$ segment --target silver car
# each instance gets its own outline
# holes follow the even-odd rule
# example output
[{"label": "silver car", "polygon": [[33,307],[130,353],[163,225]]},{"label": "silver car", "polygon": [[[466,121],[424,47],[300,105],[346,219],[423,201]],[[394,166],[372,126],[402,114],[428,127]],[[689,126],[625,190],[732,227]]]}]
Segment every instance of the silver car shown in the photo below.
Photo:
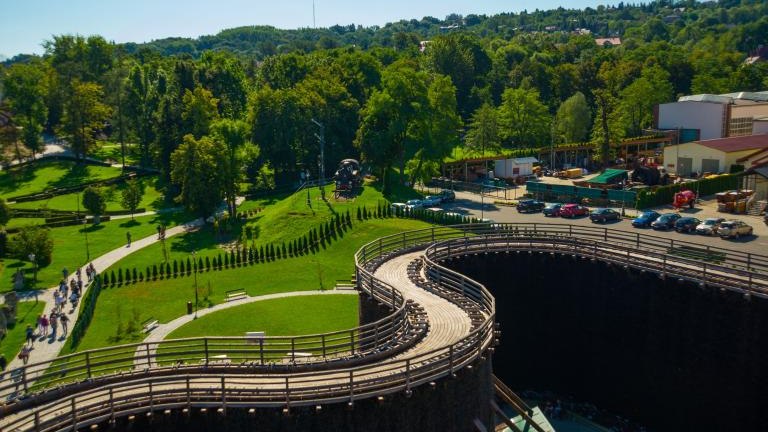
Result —
[{"label": "silver car", "polygon": [[743,222],[738,220],[730,220],[721,223],[718,229],[718,234],[722,239],[729,238],[738,238],[743,235],[747,235],[748,236],[753,234],[753,228],[749,225]]},{"label": "silver car", "polygon": [[421,208],[424,206],[422,201],[417,199],[411,199],[413,200],[408,200],[406,203],[406,207],[408,210],[412,210],[416,209]]},{"label": "silver car", "polygon": [[716,235],[718,228],[722,222],[726,220],[723,218],[707,218],[700,223],[696,228],[696,233],[704,235]]},{"label": "silver car", "polygon": [[430,195],[425,197],[422,201],[422,205],[425,207],[433,207],[438,206],[442,203],[442,199],[440,196]]}]

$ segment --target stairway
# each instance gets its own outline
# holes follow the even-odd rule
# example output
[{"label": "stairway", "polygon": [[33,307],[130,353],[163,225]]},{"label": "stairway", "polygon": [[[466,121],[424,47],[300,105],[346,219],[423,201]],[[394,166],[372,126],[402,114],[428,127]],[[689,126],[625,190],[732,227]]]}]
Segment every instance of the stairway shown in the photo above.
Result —
[{"label": "stairway", "polygon": [[750,215],[757,216],[761,214],[765,211],[768,205],[768,201],[764,200],[759,200],[761,201],[757,201],[748,209],[747,214]]}]

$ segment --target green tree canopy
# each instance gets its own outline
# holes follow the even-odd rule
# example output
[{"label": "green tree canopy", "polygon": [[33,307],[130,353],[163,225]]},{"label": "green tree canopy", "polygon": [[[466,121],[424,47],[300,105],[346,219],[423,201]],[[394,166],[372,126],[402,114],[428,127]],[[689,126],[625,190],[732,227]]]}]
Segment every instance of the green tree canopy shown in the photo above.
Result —
[{"label": "green tree canopy", "polygon": [[131,212],[132,221],[134,218],[134,213],[138,208],[145,192],[145,186],[140,180],[133,179],[126,182],[126,186],[121,193],[121,204],[123,208]]},{"label": "green tree canopy", "polygon": [[213,214],[224,198],[224,187],[221,167],[226,167],[228,162],[226,146],[220,141],[207,136],[197,139],[190,134],[184,136],[183,142],[171,156],[171,181],[179,186],[181,193],[176,199],[190,211],[203,217],[207,217]]},{"label": "green tree canopy", "polygon": [[571,143],[584,142],[588,137],[590,126],[592,116],[584,94],[579,91],[562,103],[558,109],[555,119],[554,129],[556,141],[564,143]]},{"label": "green tree canopy", "polygon": [[102,87],[95,83],[75,81],[72,85],[72,93],[65,103],[65,113],[62,130],[71,137],[71,148],[78,157],[85,158],[95,141],[97,132],[104,129],[106,120],[110,117],[110,108],[102,102],[103,98]]},{"label": "green tree canopy", "polygon": [[106,198],[104,192],[101,188],[89,186],[83,192],[82,204],[91,214],[98,217],[104,213],[106,209]]},{"label": "green tree canopy", "polygon": [[219,119],[218,104],[218,99],[214,98],[210,91],[202,87],[198,86],[192,91],[186,90],[183,97],[182,102],[183,107],[182,112],[182,118],[184,126],[184,130],[198,138],[208,134],[212,123]]},{"label": "green tree canopy", "polygon": [[27,226],[20,228],[18,233],[10,237],[9,246],[9,250],[14,257],[20,260],[29,260],[29,255],[34,253],[36,263],[40,266],[46,266],[51,263],[54,243],[50,235],[50,229],[35,226]]},{"label": "green tree canopy", "polygon": [[524,88],[509,88],[502,94],[502,103],[499,109],[499,123],[501,135],[508,146],[519,148],[534,147],[544,143],[549,136],[549,127],[551,119],[546,107],[540,101],[538,91]]}]

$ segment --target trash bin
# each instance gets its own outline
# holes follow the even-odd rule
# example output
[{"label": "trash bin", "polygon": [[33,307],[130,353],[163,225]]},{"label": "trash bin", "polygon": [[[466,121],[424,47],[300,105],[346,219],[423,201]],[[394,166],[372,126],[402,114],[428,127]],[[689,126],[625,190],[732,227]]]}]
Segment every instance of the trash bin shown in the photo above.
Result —
[{"label": "trash bin", "polygon": [[193,310],[192,306],[192,302],[190,301],[188,301],[187,304],[187,314],[192,314]]}]

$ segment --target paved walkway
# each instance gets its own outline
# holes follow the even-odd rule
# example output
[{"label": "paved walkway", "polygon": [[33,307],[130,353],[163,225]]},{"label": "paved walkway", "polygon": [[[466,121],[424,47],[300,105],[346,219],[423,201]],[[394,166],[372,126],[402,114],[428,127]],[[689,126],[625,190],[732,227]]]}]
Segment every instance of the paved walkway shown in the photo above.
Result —
[{"label": "paved walkway", "polygon": [[[39,362],[50,361],[56,358],[66,342],[67,334],[62,334],[62,329],[59,325],[59,332],[48,337],[41,337],[36,340],[29,361],[34,363]],[[132,242],[130,247],[124,246],[113,250],[91,261],[97,272],[101,272],[116,262],[130,254],[158,242],[157,235],[152,235]],[[54,292],[58,290],[58,286],[39,291],[37,297],[46,303],[45,315],[50,315],[55,306]],[[198,219],[166,230],[166,238],[199,228],[202,224],[202,219]],[[73,310],[68,302],[65,311],[70,319],[69,328],[73,327],[78,316],[81,301]],[[7,371],[23,366],[23,362],[15,355],[7,367]],[[76,277],[76,270],[69,275],[68,282]],[[85,266],[80,269],[85,279]],[[83,296],[88,287],[84,287]]]},{"label": "paved walkway", "polygon": [[[276,293],[258,296],[247,297],[222,303],[206,309],[200,310],[195,314],[184,315],[167,323],[158,325],[142,342],[145,343],[155,343],[164,340],[171,332],[188,323],[193,321],[198,317],[202,317],[208,314],[234,307],[255,302],[281,298],[303,296],[330,295],[358,295],[358,290],[339,290],[333,289],[329,290],[297,291],[293,292]],[[143,347],[138,347],[136,354],[135,365],[146,367],[146,349]],[[152,345],[149,350],[150,357],[155,354],[158,345]],[[153,360],[151,366],[155,366]]]}]

